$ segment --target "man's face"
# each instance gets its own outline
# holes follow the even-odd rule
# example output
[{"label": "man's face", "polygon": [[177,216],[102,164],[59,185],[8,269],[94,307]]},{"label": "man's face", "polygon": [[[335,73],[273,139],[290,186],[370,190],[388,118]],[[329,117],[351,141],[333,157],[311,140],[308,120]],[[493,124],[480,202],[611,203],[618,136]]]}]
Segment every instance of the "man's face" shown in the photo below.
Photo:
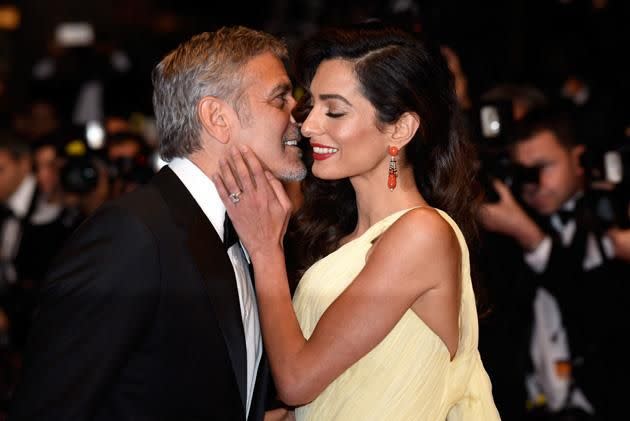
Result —
[{"label": "man's face", "polygon": [[37,149],[34,154],[35,172],[40,189],[47,194],[52,194],[59,187],[59,164],[55,148],[52,146],[44,146]]},{"label": "man's face", "polygon": [[27,157],[16,159],[6,150],[0,150],[0,202],[5,202],[15,192],[22,181],[29,171],[30,167],[30,161]]},{"label": "man's face", "polygon": [[114,161],[121,158],[133,158],[140,154],[141,149],[140,145],[133,140],[127,141],[122,141],[115,144],[109,146],[107,151],[109,160]]},{"label": "man's face", "polygon": [[583,151],[582,146],[575,146],[568,149],[560,143],[552,132],[545,130],[524,141],[518,143],[513,150],[513,159],[519,164],[526,167],[540,167],[539,184],[525,184],[523,188],[523,198],[526,203],[542,215],[550,215],[557,211],[568,200],[575,195],[582,185],[583,170],[580,164],[580,156]]},{"label": "man's face", "polygon": [[230,140],[237,144],[244,144],[250,146],[266,167],[279,178],[286,181],[303,179],[306,174],[306,170],[301,158],[301,151],[297,145],[300,138],[299,130],[291,114],[296,102],[292,95],[291,83],[283,64],[278,58],[268,52],[255,57],[247,63],[243,72],[243,87],[242,96],[239,100],[239,120]]}]

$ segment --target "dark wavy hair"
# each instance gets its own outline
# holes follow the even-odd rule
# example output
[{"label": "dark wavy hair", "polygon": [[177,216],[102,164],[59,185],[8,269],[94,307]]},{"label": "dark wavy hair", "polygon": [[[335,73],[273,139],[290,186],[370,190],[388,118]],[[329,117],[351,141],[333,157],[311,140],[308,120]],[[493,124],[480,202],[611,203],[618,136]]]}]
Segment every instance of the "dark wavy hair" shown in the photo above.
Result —
[{"label": "dark wavy hair", "polygon": [[[405,112],[415,112],[420,118],[420,129],[403,150],[408,164],[412,166],[416,183],[426,201],[432,206],[446,211],[460,226],[469,244],[478,238],[474,215],[480,199],[473,167],[475,159],[474,150],[464,135],[451,75],[439,49],[400,29],[379,24],[370,24],[345,28],[327,28],[304,42],[296,54],[295,65],[298,82],[308,88],[320,63],[329,59],[345,59],[354,62],[354,70],[363,94],[376,109],[377,125],[395,122]],[[357,211],[355,193],[348,179],[334,181],[320,180],[309,173],[303,185],[304,203],[297,213],[290,231],[290,241],[300,246],[295,248],[297,276],[316,261],[338,247],[341,239],[355,228],[357,221]],[[302,108],[296,115],[306,116]],[[308,101],[303,98],[302,105]]]}]

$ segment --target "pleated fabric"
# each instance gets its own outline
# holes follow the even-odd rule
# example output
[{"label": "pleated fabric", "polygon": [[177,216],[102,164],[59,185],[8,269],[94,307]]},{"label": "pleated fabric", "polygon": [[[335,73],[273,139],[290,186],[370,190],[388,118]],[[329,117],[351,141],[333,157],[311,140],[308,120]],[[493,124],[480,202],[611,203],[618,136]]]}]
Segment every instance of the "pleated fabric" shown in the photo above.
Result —
[{"label": "pleated fabric", "polygon": [[[338,377],[312,402],[296,409],[297,421],[358,420],[393,421],[397,420],[458,421],[491,421],[500,419],[492,398],[491,384],[480,358],[478,350],[478,319],[470,274],[469,253],[464,237],[455,222],[444,211],[436,210],[449,223],[456,234],[462,251],[461,274],[462,288],[459,323],[459,341],[457,353],[451,362],[449,351],[441,339],[411,310],[407,311],[393,329],[377,346]],[[310,337],[323,313],[353,280],[364,267],[367,254],[374,240],[409,209],[405,209],[387,217],[372,226],[362,235],[317,262],[304,274],[295,293],[293,303],[302,331],[306,338]]]}]

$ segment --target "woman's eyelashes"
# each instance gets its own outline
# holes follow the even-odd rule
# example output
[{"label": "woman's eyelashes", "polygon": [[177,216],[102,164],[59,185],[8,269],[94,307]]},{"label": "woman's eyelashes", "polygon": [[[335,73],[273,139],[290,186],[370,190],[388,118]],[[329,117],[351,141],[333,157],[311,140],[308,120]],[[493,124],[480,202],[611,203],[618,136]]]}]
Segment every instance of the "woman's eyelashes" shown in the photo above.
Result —
[{"label": "woman's eyelashes", "polygon": [[326,111],[326,116],[333,118],[339,118],[345,115],[347,113],[341,112],[336,112],[328,111],[327,113]]},{"label": "woman's eyelashes", "polygon": [[325,102],[317,104],[312,101],[304,105],[305,110],[309,115],[315,108],[317,112],[323,112],[326,117],[333,118],[339,118],[345,116],[347,113],[347,111],[340,110],[338,105],[329,104]]}]

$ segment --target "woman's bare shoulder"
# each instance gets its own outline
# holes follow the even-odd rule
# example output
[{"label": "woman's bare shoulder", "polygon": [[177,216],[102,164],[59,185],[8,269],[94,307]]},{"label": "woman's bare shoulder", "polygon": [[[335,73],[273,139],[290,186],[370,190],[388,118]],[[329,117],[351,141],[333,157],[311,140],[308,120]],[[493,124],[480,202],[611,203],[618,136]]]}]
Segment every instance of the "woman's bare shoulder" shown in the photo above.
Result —
[{"label": "woman's bare shoulder", "polygon": [[371,254],[378,255],[407,265],[424,267],[428,264],[453,259],[459,259],[460,249],[456,233],[450,224],[436,209],[428,207],[420,207],[408,211],[396,221],[383,233],[375,244]]}]

